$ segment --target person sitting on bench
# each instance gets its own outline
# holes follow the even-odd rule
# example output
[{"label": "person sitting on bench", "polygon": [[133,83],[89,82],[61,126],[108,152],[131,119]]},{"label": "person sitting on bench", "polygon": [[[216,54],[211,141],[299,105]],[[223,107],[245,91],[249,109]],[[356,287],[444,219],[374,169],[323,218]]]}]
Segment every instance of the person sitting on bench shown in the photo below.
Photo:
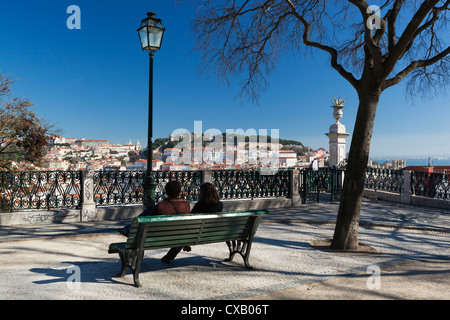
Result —
[{"label": "person sitting on bench", "polygon": [[[209,213],[222,212],[223,207],[223,203],[220,201],[220,197],[213,184],[206,182],[201,185],[200,190],[200,197],[198,202],[194,206],[190,213]],[[171,260],[175,259],[178,254],[182,249],[185,251],[191,251],[191,249],[188,245],[187,247],[179,247],[170,249],[168,253],[160,260],[168,265]]]},{"label": "person sitting on bench", "polygon": [[[188,201],[179,197],[181,192],[181,185],[179,181],[172,180],[167,183],[165,187],[165,191],[167,198],[163,200],[157,204],[152,205],[139,215],[140,216],[168,215],[183,214],[190,214],[190,205]],[[118,232],[125,236],[128,236],[130,224],[122,228],[117,229]]]}]

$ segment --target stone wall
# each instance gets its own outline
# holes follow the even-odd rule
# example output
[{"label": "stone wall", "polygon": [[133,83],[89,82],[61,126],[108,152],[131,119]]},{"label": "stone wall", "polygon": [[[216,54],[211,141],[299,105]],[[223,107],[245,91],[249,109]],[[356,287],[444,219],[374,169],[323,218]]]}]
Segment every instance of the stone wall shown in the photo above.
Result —
[{"label": "stone wall", "polygon": [[[89,211],[73,209],[45,210],[31,210],[0,214],[0,226],[13,225],[20,225],[62,223],[68,223],[91,222],[107,220],[129,220],[139,215],[143,210],[143,205],[128,205],[126,206],[119,206],[99,207]],[[273,199],[262,199],[228,200],[222,201],[224,204],[223,212],[232,211],[239,211],[263,209],[291,207],[293,203],[292,199],[288,198],[275,198]],[[190,203],[192,208],[195,203]],[[295,204],[300,206],[300,203]]]}]

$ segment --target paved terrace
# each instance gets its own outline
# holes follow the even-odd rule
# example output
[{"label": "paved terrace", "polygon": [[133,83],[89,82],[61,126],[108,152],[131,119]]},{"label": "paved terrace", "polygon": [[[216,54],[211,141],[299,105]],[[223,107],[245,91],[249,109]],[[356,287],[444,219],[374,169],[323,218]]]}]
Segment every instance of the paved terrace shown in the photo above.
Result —
[{"label": "paved terrace", "polygon": [[[119,255],[108,255],[109,243],[124,241],[124,237],[114,231],[125,221],[104,221],[93,223],[50,224],[37,226],[25,225],[0,227],[0,253],[2,260],[0,267],[0,299],[96,299],[126,299],[137,300],[144,299],[171,300],[192,299],[197,300],[274,299],[450,299],[450,239],[450,210],[438,209],[378,201],[365,201],[361,213],[360,241],[377,251],[371,252],[343,253],[320,250],[310,245],[312,241],[332,238],[338,203],[327,203],[309,204],[294,208],[272,209],[257,231],[250,258],[254,270],[246,270],[239,255],[230,263],[221,261],[229,254],[225,244],[214,244],[193,247],[192,252],[183,252],[168,266],[159,261],[167,250],[146,251],[140,275],[142,288],[134,287],[131,273],[122,278],[116,277],[120,269]],[[371,282],[382,286],[370,289],[367,284],[374,267],[381,270],[380,282]],[[71,281],[75,268],[80,271],[79,288]]]}]

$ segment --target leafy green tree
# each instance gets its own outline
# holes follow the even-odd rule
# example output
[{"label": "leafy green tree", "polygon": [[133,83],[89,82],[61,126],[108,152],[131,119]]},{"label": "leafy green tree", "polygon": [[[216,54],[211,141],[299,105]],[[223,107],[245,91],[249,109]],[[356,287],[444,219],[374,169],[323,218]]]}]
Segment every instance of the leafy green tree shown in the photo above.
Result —
[{"label": "leafy green tree", "polygon": [[5,170],[10,170],[13,162],[39,165],[42,164],[42,160],[46,153],[48,144],[51,137],[57,131],[52,131],[52,126],[37,117],[35,113],[31,110],[33,106],[27,99],[19,98],[12,98],[10,92],[13,81],[7,76],[0,74],[0,169]]},{"label": "leafy green tree", "polygon": [[129,161],[133,163],[140,159],[140,158],[137,152],[133,151],[129,151],[128,153]]}]

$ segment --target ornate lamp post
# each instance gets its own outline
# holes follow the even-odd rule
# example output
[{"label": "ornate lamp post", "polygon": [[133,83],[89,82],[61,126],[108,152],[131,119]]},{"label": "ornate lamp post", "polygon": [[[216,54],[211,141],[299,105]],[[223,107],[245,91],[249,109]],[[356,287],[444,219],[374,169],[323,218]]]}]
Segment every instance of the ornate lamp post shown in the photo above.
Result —
[{"label": "ornate lamp post", "polygon": [[156,18],[156,14],[150,11],[145,19],[142,20],[141,25],[138,30],[142,49],[149,52],[150,60],[149,82],[148,131],[147,163],[147,170],[144,185],[144,205],[146,209],[155,202],[155,193],[156,185],[153,178],[152,169],[152,159],[153,151],[152,153],[153,131],[153,62],[154,52],[160,49],[165,29],[162,25],[161,20]]}]

